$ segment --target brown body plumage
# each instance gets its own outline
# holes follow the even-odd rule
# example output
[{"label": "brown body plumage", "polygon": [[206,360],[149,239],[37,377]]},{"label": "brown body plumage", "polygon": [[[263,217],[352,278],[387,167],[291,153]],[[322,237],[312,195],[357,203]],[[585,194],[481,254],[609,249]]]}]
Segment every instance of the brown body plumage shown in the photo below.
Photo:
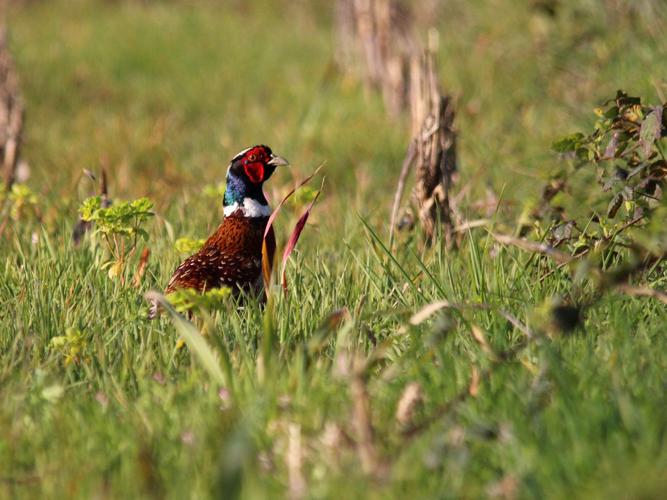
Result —
[{"label": "brown body plumage", "polygon": [[[210,236],[201,249],[195,254],[186,259],[175,271],[167,286],[165,293],[170,293],[180,288],[192,288],[202,292],[209,289],[227,286],[236,291],[240,290],[260,292],[263,288],[262,261],[262,243],[268,217],[244,217],[239,210],[225,218],[214,234]],[[272,264],[276,245],[272,227],[267,234],[267,257],[270,266]]]}]

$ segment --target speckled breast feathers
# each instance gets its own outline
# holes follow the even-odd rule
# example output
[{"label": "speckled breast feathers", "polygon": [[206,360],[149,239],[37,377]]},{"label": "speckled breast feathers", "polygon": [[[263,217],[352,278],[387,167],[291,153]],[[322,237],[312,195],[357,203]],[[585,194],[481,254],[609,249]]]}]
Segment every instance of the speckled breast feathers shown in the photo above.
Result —
[{"label": "speckled breast feathers", "polygon": [[[213,288],[228,286],[235,290],[258,291],[263,290],[262,263],[262,248],[263,236],[268,217],[249,218],[234,214],[225,218],[214,234],[210,236],[201,249],[187,259],[177,268],[167,286],[165,292],[169,293],[179,288],[192,288],[202,291]],[[275,237],[271,228],[267,236],[267,254],[269,263],[272,264],[275,251]]]}]

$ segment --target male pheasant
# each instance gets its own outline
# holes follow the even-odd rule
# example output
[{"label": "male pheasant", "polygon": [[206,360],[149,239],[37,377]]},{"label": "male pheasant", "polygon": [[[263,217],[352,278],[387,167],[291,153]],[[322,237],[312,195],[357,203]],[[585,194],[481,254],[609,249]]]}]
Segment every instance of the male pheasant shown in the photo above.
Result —
[{"label": "male pheasant", "polygon": [[[232,160],[227,171],[227,183],[223,201],[224,211],[224,218],[214,234],[209,237],[199,251],[185,260],[175,271],[165,290],[165,294],[184,288],[191,288],[201,292],[214,288],[229,286],[236,293],[241,290],[258,294],[263,292],[262,255],[263,236],[271,211],[262,189],[264,182],[270,178],[276,168],[289,164],[284,158],[273,154],[270,148],[264,145],[258,145],[239,152]],[[266,239],[269,264],[272,263],[276,245],[273,230],[270,229]]]}]

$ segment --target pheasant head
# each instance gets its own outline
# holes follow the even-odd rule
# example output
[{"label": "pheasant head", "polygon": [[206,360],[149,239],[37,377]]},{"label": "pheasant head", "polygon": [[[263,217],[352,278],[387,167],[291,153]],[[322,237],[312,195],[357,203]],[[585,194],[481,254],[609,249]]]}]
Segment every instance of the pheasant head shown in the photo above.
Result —
[{"label": "pheasant head", "polygon": [[273,154],[270,148],[264,145],[258,145],[241,151],[233,158],[227,171],[227,184],[223,203],[225,217],[232,215],[244,217],[268,217],[271,211],[263,191],[263,185],[272,175],[277,167],[288,165],[288,161],[279,156]]}]

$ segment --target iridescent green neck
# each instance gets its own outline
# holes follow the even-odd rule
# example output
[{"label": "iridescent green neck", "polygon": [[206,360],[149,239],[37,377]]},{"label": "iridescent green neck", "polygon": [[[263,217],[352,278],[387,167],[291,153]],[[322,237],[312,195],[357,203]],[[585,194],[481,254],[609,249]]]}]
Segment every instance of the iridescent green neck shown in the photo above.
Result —
[{"label": "iridescent green neck", "polygon": [[227,182],[223,200],[223,206],[229,206],[235,204],[242,204],[247,195],[246,183],[243,180],[232,174],[227,175]]},{"label": "iridescent green neck", "polygon": [[244,217],[268,217],[271,212],[266,199],[264,195],[260,184],[252,184],[231,173],[227,177],[227,184],[223,200],[224,212],[225,216],[229,216],[240,211],[240,215]]}]

